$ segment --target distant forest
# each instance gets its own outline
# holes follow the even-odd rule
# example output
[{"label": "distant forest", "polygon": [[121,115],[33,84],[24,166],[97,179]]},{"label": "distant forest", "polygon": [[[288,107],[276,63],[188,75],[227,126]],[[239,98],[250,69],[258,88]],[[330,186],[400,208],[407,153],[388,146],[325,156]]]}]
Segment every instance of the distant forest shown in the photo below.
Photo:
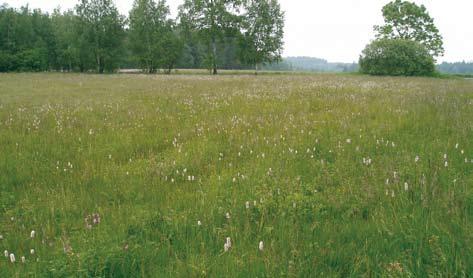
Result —
[{"label": "distant forest", "polygon": [[468,62],[447,63],[443,63],[438,65],[437,68],[440,72],[452,74],[462,74],[473,75],[473,62]]},{"label": "distant forest", "polygon": [[358,71],[358,67],[357,63],[331,63],[324,59],[311,57],[287,57],[278,63],[269,64],[264,67],[265,70],[282,71],[292,71],[315,72],[353,72]]},{"label": "distant forest", "polygon": [[[284,57],[281,62],[267,65],[263,67],[265,70],[280,71],[292,71],[315,72],[356,72],[360,69],[357,63],[333,63],[321,58],[307,57]],[[450,63],[444,62],[437,65],[437,70],[442,73],[450,74],[473,75],[473,62],[462,62]]]}]

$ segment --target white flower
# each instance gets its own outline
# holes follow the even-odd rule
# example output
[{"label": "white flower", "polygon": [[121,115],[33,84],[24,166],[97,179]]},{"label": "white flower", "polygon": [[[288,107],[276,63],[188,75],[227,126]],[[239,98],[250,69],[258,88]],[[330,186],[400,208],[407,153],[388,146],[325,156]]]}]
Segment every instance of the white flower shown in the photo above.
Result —
[{"label": "white flower", "polygon": [[35,254],[35,250],[33,249],[31,249],[30,252],[31,255],[34,255]]},{"label": "white flower", "polygon": [[230,219],[231,217],[229,212],[227,212],[226,215],[226,219]]},{"label": "white flower", "polygon": [[420,159],[420,157],[418,156],[415,157],[415,162],[417,163]]},{"label": "white flower", "polygon": [[407,191],[409,190],[409,186],[407,182],[404,184],[404,188],[406,192]]},{"label": "white flower", "polygon": [[203,223],[199,220],[200,221],[197,221],[198,226],[201,226],[202,224]]},{"label": "white flower", "polygon": [[444,159],[447,159],[448,155],[447,157],[447,154],[444,154]]},{"label": "white flower", "polygon": [[229,251],[229,250],[232,246],[231,239],[232,238],[228,237],[227,236],[226,241],[224,245],[224,250],[225,252]]},{"label": "white flower", "polygon": [[35,232],[33,229],[30,234],[30,237],[33,238],[35,237]]},{"label": "white flower", "polygon": [[445,167],[448,167],[448,161],[445,161]]},{"label": "white flower", "polygon": [[15,256],[12,252],[12,254],[10,254],[10,259],[11,263],[15,263],[16,259],[15,260]]},{"label": "white flower", "polygon": [[250,203],[248,200],[245,205],[246,209],[249,209],[250,207]]},{"label": "white flower", "polygon": [[7,257],[9,256],[9,253],[6,249],[4,252],[4,256]]},{"label": "white flower", "polygon": [[262,251],[264,250],[264,245],[263,241],[260,241],[259,244],[259,250]]},{"label": "white flower", "polygon": [[455,146],[455,149],[458,149],[459,145],[459,144],[458,142]]},{"label": "white flower", "polygon": [[26,260],[25,256],[22,256],[21,259],[22,263],[25,263],[26,261]]},{"label": "white flower", "polygon": [[3,240],[3,235],[0,235],[0,240]]},{"label": "white flower", "polygon": [[351,139],[348,139],[346,140],[347,144],[351,144],[352,140],[351,142]]}]

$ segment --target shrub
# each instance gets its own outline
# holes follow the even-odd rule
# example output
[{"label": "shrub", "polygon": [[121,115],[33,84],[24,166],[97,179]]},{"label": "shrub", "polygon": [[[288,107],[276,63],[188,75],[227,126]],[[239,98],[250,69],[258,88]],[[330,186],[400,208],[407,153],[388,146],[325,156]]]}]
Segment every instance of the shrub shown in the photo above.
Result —
[{"label": "shrub", "polygon": [[397,39],[380,39],[372,42],[363,50],[359,63],[361,72],[366,74],[375,75],[412,76],[429,76],[435,74],[435,64],[434,59],[426,48],[417,42],[411,40]]}]

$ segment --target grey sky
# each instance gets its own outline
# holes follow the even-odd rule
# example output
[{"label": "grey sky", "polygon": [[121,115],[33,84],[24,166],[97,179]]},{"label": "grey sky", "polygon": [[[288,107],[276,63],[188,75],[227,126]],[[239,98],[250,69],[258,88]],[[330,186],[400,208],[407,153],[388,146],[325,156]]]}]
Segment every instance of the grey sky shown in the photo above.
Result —
[{"label": "grey sky", "polygon": [[[362,49],[374,36],[373,25],[382,23],[381,8],[390,0],[280,0],[282,6],[286,13],[285,48],[284,56],[310,56],[324,58],[330,61],[351,62],[357,60]],[[414,2],[425,5],[434,18],[444,38],[446,53],[439,61],[473,61],[473,0],[415,0]],[[29,2],[31,8],[40,8],[47,11],[52,11],[55,7],[60,6],[64,9],[73,8],[79,0],[0,0],[14,7],[19,7]],[[134,0],[114,0],[122,14],[127,14]],[[167,0],[174,15],[182,0]]]}]

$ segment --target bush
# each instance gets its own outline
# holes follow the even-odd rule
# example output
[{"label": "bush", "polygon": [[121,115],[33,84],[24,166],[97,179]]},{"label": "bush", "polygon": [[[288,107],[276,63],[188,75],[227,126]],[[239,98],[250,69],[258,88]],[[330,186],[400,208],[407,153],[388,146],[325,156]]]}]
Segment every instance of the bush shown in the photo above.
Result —
[{"label": "bush", "polygon": [[380,39],[374,41],[363,50],[359,63],[361,72],[366,74],[375,75],[411,76],[432,76],[435,72],[435,64],[434,59],[426,48],[417,42],[409,40],[397,39]]},{"label": "bush", "polygon": [[30,49],[20,52],[17,56],[19,61],[21,61],[20,66],[20,71],[36,72],[45,71],[48,69],[48,63],[47,50],[43,48],[38,48],[34,49]]},{"label": "bush", "polygon": [[0,51],[0,72],[4,72],[15,71],[18,69],[18,62],[17,57],[6,52]]}]

